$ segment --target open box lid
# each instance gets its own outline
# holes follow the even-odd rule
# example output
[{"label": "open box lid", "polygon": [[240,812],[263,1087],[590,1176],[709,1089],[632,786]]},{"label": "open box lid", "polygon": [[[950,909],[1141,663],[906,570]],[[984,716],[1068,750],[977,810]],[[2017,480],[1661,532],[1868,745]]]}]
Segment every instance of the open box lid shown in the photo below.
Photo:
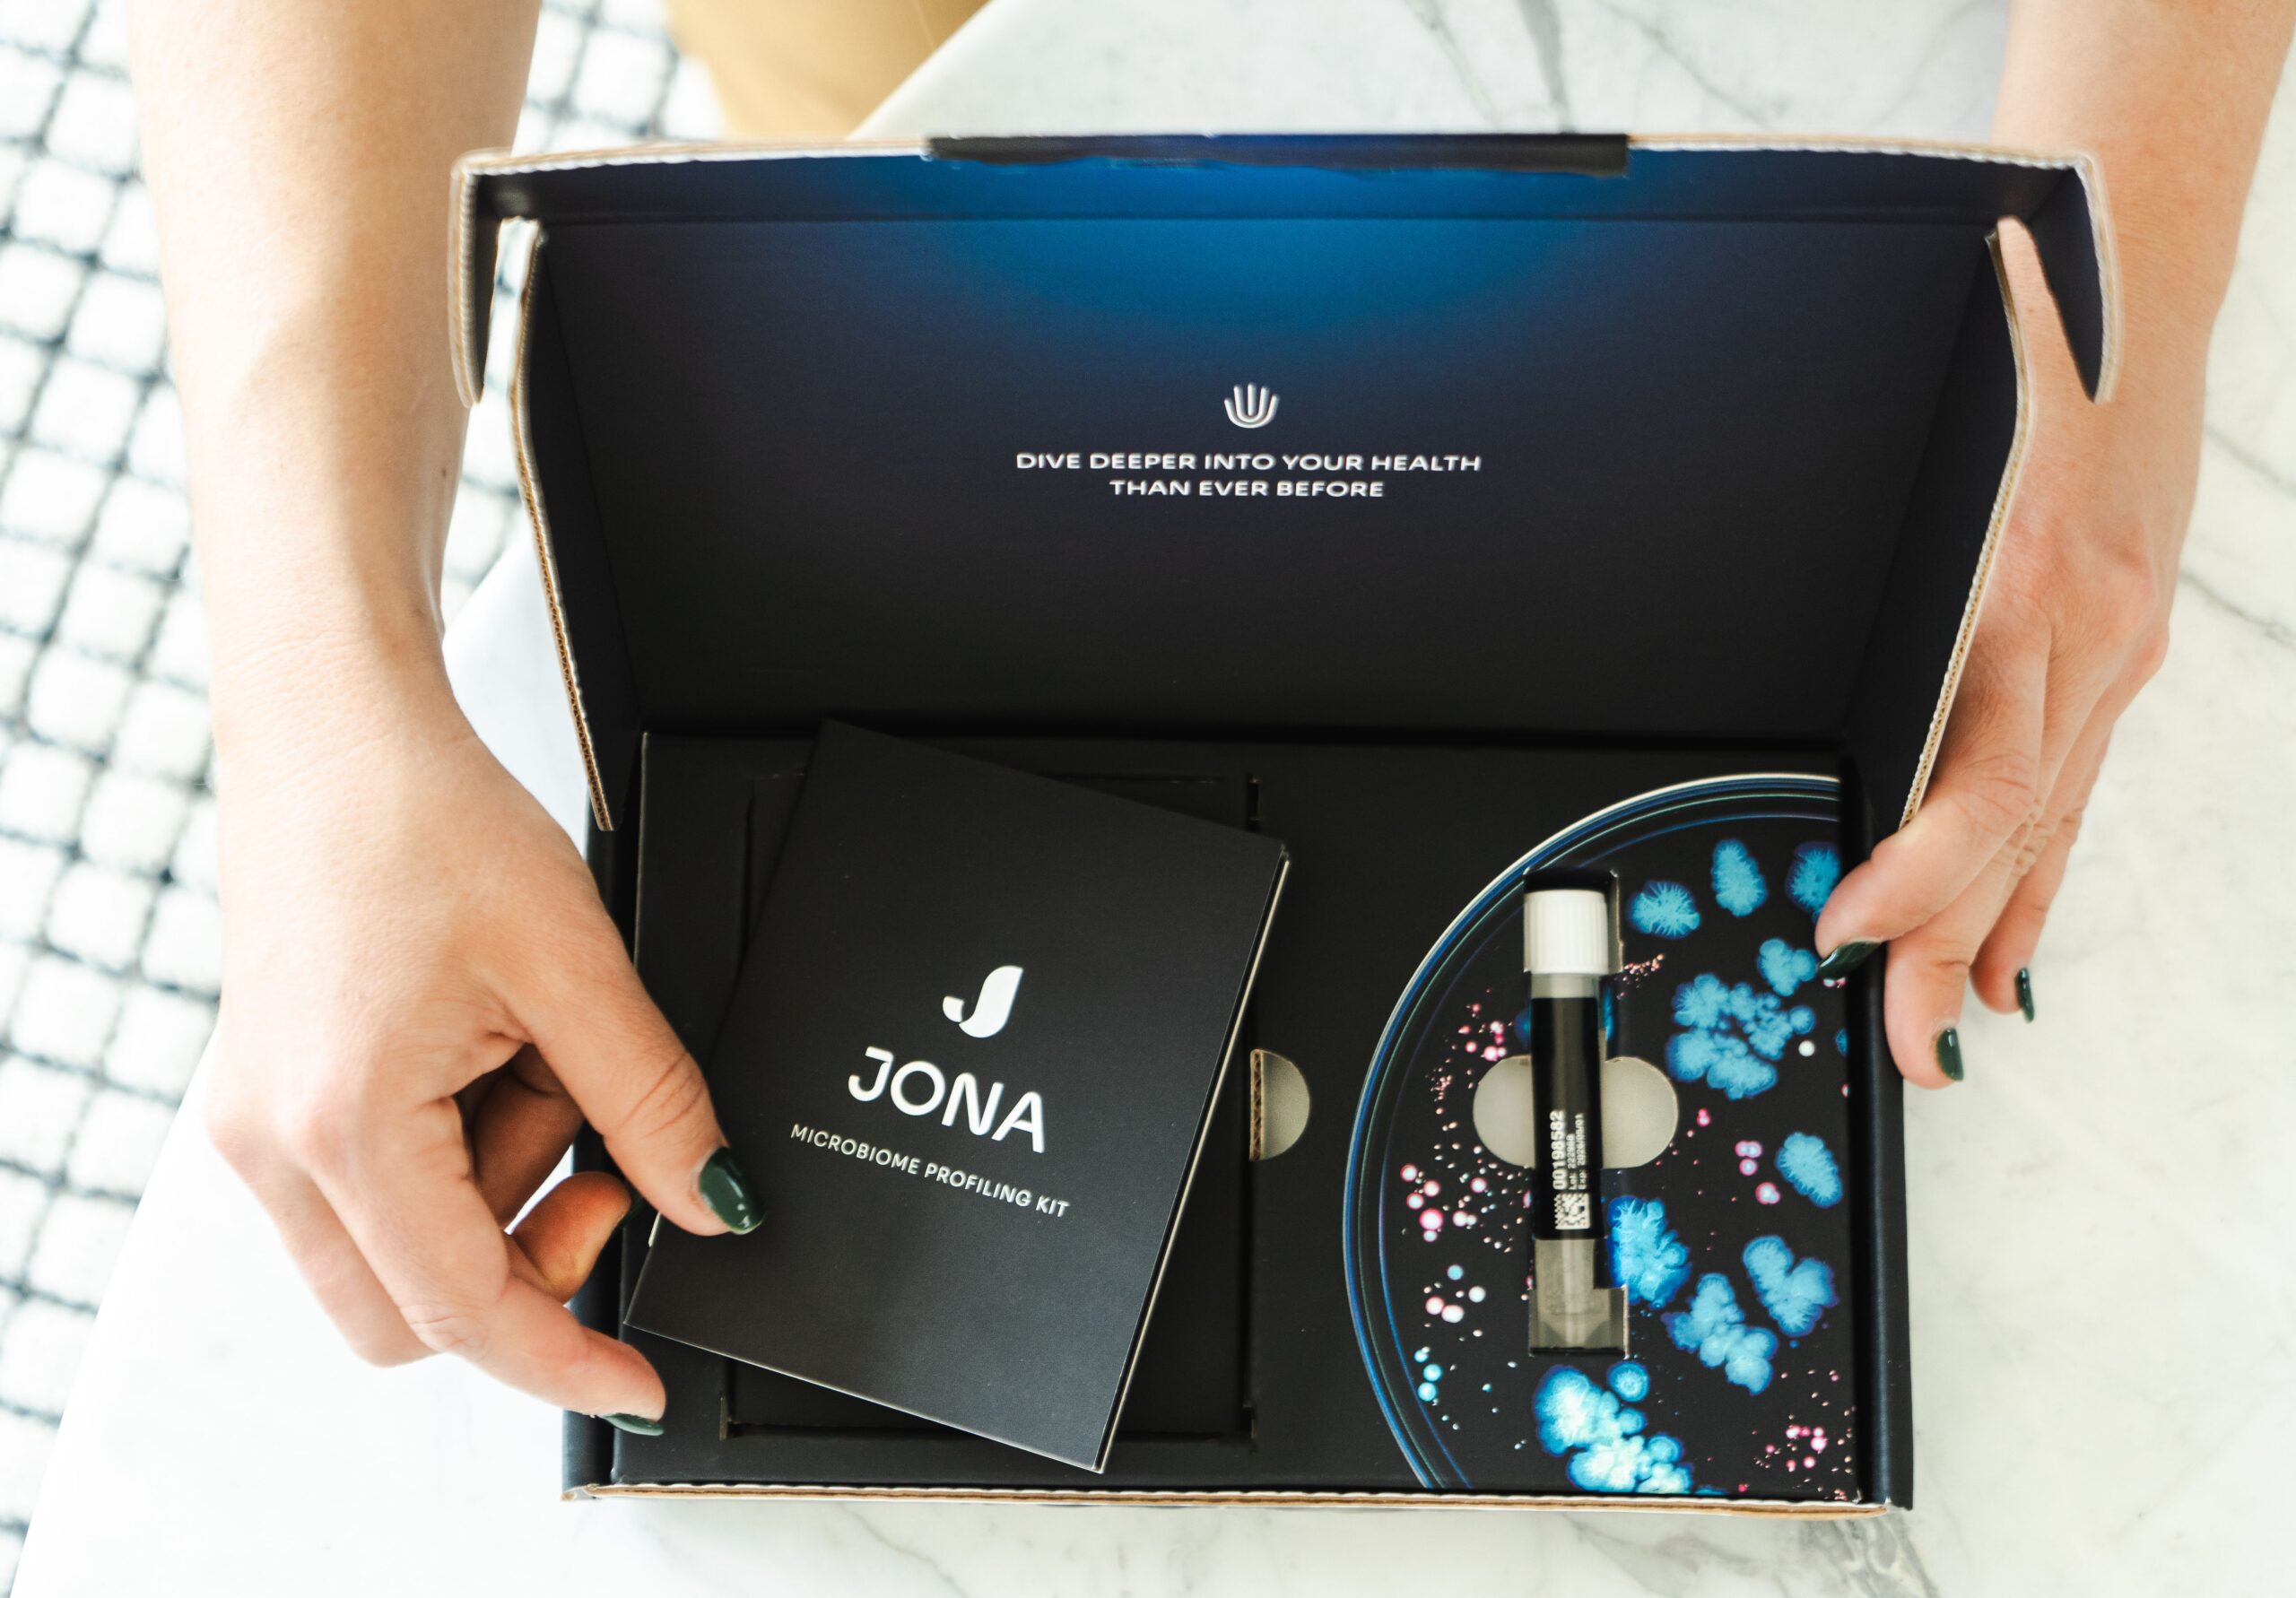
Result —
[{"label": "open box lid", "polygon": [[1928,774],[2015,469],[2024,416],[2021,356],[1993,242],[2004,215],[2031,229],[2078,369],[2092,396],[2109,389],[2115,346],[2107,230],[2086,161],[1968,147],[1518,135],[1003,139],[807,151],[710,146],[464,161],[457,186],[455,345],[465,400],[479,389],[500,223],[537,222],[512,378],[518,456],[601,827],[627,806],[642,733],[806,729],[826,716],[925,727],[1721,739],[1839,747],[1857,769],[1874,832],[1909,819]]}]

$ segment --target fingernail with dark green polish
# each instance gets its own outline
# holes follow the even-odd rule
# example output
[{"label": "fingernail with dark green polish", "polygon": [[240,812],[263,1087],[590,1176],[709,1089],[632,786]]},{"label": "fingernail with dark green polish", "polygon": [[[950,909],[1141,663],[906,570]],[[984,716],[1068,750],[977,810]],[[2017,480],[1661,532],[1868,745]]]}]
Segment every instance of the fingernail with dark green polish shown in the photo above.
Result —
[{"label": "fingernail with dark green polish", "polygon": [[1947,1026],[1937,1034],[1935,1044],[1935,1055],[1939,1068],[1950,1081],[1959,1082],[1964,1079],[1964,1067],[1957,1029]]},{"label": "fingernail with dark green polish", "polygon": [[628,1413],[609,1413],[600,1418],[622,1431],[645,1437],[657,1437],[663,1435],[665,1429],[662,1421]]},{"label": "fingernail with dark green polish", "polygon": [[744,1234],[755,1229],[762,1219],[752,1190],[727,1148],[720,1148],[706,1161],[698,1177],[698,1190],[706,1205],[733,1233]]},{"label": "fingernail with dark green polish", "polygon": [[1814,974],[1821,979],[1829,979],[1847,975],[1859,967],[1879,945],[1875,941],[1851,941],[1839,945],[1821,960]]},{"label": "fingernail with dark green polish", "polygon": [[2036,1012],[2031,975],[2029,968],[2020,968],[2015,977],[2015,991],[2019,1007],[2026,1021],[2030,1023],[2035,1020]]}]

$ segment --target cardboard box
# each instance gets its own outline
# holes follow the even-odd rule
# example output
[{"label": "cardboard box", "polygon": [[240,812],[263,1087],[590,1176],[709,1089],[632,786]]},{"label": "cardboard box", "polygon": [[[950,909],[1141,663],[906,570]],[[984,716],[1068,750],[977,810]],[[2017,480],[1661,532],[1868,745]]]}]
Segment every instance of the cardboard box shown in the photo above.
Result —
[{"label": "cardboard box", "polygon": [[[1868,1513],[1912,1498],[1899,1095],[1879,1023],[1877,968],[1844,994],[1838,1412],[1825,1467],[1626,1498],[1573,1490],[1561,1460],[1452,1469],[1397,1411],[1395,1354],[1370,1333],[1363,1145],[1405,1000],[1439,964],[1449,928],[1530,847],[1635,795],[1762,771],[1839,788],[1840,851],[1852,858],[1912,814],[1929,772],[2016,467],[2025,412],[2018,340],[1991,242],[2003,215],[2032,230],[2078,369],[2093,395],[2112,379],[2110,264],[2092,175],[2080,159],[1943,146],[1590,138],[1329,137],[957,141],[921,148],[681,149],[465,161],[457,187],[456,339],[466,398],[479,382],[499,223],[535,222],[512,375],[518,457],[592,790],[599,880],[664,1010],[705,1060],[812,729],[831,715],[1263,827],[1292,847],[1294,878],[1248,1021],[1251,1047],[1298,1063],[1312,1107],[1297,1146],[1257,1162],[1256,1076],[1240,1073],[1197,1179],[1109,1472],[1098,1478],[645,1339],[671,1390],[668,1434],[648,1440],[570,1420],[566,1486],[578,1491],[1203,1501],[1620,1504],[1795,1515]],[[639,1213],[578,1309],[613,1328],[651,1218]]]}]

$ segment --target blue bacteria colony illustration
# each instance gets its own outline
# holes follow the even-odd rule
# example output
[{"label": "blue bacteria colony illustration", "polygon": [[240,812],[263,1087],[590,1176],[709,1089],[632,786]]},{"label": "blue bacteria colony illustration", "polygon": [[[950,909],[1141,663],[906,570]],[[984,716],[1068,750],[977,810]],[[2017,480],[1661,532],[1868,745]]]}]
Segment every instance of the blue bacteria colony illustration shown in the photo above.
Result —
[{"label": "blue bacteria colony illustration", "polygon": [[1844,1190],[1837,1162],[1823,1139],[1804,1131],[1789,1133],[1779,1144],[1776,1157],[1777,1171],[1792,1188],[1820,1208],[1830,1208],[1840,1202]]},{"label": "blue bacteria colony illustration", "polygon": [[1616,1198],[1608,1204],[1614,1284],[1624,1288],[1631,1301],[1656,1307],[1669,1303],[1690,1274],[1690,1252],[1666,1221],[1665,1206],[1661,1200],[1630,1197]]},{"label": "blue bacteria colony illustration", "polygon": [[1825,843],[1806,843],[1797,847],[1787,878],[1787,895],[1814,919],[1822,912],[1842,873],[1839,852],[1833,845]]},{"label": "blue bacteria colony illustration", "polygon": [[1650,1390],[1647,1368],[1634,1361],[1621,1361],[1611,1368],[1605,1387],[1572,1365],[1556,1365],[1542,1382],[1535,1401],[1541,1444],[1550,1455],[1564,1457],[1572,1485],[1594,1492],[1686,1494],[1693,1490],[1690,1474],[1682,1463],[1683,1446],[1674,1437],[1649,1431],[1644,1412],[1633,1405]]},{"label": "blue bacteria colony illustration", "polygon": [[1701,1276],[1687,1309],[1665,1316],[1665,1327],[1677,1346],[1696,1354],[1702,1365],[1720,1371],[1727,1381],[1757,1395],[1768,1388],[1772,1378],[1771,1359],[1779,1346],[1776,1334],[1762,1327],[1747,1325],[1730,1279],[1720,1272]]},{"label": "blue bacteria colony illustration", "polygon": [[1783,938],[1766,939],[1758,951],[1757,962],[1762,978],[1779,996],[1791,998],[1803,984],[1814,979],[1818,960],[1813,950],[1795,947]]},{"label": "blue bacteria colony illustration", "polygon": [[1715,901],[1732,916],[1742,918],[1752,914],[1769,899],[1768,884],[1760,868],[1744,843],[1734,838],[1723,839],[1713,847],[1711,876]]},{"label": "blue bacteria colony illustration", "polygon": [[1783,1333],[1801,1337],[1814,1328],[1824,1311],[1837,1305],[1830,1267],[1816,1258],[1796,1260],[1790,1246],[1777,1236],[1762,1236],[1747,1245],[1742,1255],[1745,1271],[1766,1313]]},{"label": "blue bacteria colony illustration", "polygon": [[1457,1486],[1578,1493],[1849,1499],[1856,1498],[1855,1326],[1848,1185],[1848,1043],[1843,991],[1817,978],[1813,925],[1844,871],[1825,817],[1749,815],[1663,830],[1589,860],[1618,873],[1625,972],[1612,985],[1613,1051],[1652,1061],[1674,1081],[1680,1113],[1674,1143],[1653,1163],[1604,1177],[1613,1279],[1629,1299],[1629,1355],[1532,1356],[1526,1348],[1528,1245],[1522,1218],[1530,1174],[1488,1153],[1474,1137],[1474,1086],[1501,1058],[1519,1051],[1519,920],[1462,955],[1413,1052],[1376,1168],[1366,1162],[1359,1180],[1377,1185],[1382,1264],[1398,1376],[1383,1379],[1391,1425],[1422,1480]]},{"label": "blue bacteria colony illustration", "polygon": [[1766,1092],[1779,1079],[1776,1064],[1789,1045],[1814,1026],[1814,1011],[1804,1004],[1786,1010],[1779,994],[1743,982],[1726,986],[1712,973],[1701,973],[1677,989],[1673,1015],[1680,1029],[1667,1043],[1666,1064],[1679,1081],[1704,1083],[1734,1100]]},{"label": "blue bacteria colony illustration", "polygon": [[1678,882],[1660,880],[1649,882],[1628,903],[1628,919],[1634,930],[1663,939],[1678,940],[1696,931],[1701,921],[1695,897],[1689,889]]},{"label": "blue bacteria colony illustration", "polygon": [[[1787,1003],[1815,979],[1818,961],[1813,949],[1776,935],[1762,941],[1755,950],[1756,979],[1728,982],[1714,972],[1700,972],[1676,987],[1673,1012],[1678,1029],[1666,1044],[1666,1065],[1678,1081],[1701,1083],[1735,1101],[1764,1093],[1779,1082],[1778,1064],[1791,1047],[1805,1055],[1815,1052],[1806,1039],[1816,1025],[1816,1011],[1807,1003]],[[1742,839],[1727,837],[1713,845],[1711,872],[1715,900],[1729,916],[1744,920],[1770,901],[1768,883],[1758,861]],[[1829,844],[1803,844],[1794,856],[1788,898],[1814,918],[1840,874],[1838,854]],[[1695,901],[1677,913],[1694,928],[1700,922]],[[1662,886],[1689,899],[1689,890],[1671,881]]]}]

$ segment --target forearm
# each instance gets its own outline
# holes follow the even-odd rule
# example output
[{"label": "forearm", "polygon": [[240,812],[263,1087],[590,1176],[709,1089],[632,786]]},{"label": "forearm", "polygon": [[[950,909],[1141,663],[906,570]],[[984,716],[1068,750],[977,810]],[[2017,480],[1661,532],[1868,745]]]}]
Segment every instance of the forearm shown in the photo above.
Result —
[{"label": "forearm", "polygon": [[158,217],[176,377],[182,400],[196,534],[213,652],[213,697],[219,747],[228,766],[239,743],[345,712],[341,697],[380,683],[443,694],[437,595],[465,423],[451,378],[446,298],[449,164],[458,153],[512,137],[532,42],[536,0],[132,0],[131,48],[147,175]]},{"label": "forearm", "polygon": [[2126,372],[2137,386],[2174,368],[2197,369],[2231,275],[2247,193],[2296,13],[2296,0],[2014,0],[1994,136],[2005,144],[2091,151],[2100,163],[2121,276]]}]

